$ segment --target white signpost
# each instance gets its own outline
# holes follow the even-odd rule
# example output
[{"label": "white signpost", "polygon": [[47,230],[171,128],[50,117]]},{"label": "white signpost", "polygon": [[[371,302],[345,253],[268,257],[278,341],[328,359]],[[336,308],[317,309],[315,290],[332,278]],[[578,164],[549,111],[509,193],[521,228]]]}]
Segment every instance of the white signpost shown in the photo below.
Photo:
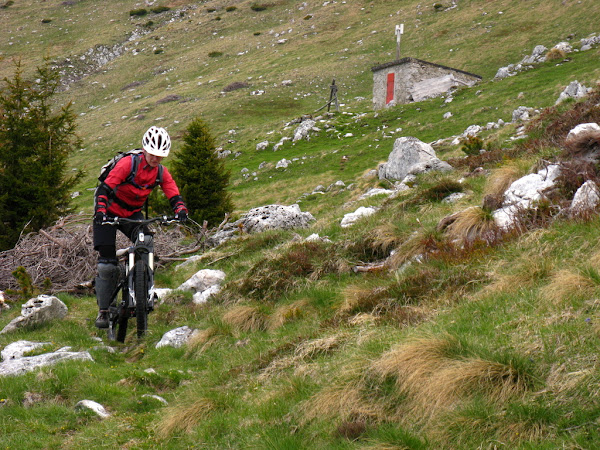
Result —
[{"label": "white signpost", "polygon": [[403,34],[404,28],[404,24],[399,24],[401,25],[396,25],[395,30],[396,37],[397,39],[397,43],[396,60],[400,60],[400,49],[401,35]]}]

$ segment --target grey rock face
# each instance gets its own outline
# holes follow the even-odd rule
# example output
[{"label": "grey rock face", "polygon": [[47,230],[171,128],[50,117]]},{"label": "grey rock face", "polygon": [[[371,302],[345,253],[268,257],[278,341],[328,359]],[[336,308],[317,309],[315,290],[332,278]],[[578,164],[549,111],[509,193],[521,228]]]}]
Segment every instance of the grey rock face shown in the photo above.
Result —
[{"label": "grey rock face", "polygon": [[380,179],[397,180],[402,180],[409,174],[416,174],[434,170],[445,171],[452,170],[452,167],[447,163],[437,158],[435,151],[431,145],[425,143],[414,137],[401,137],[395,141],[393,149],[388,158],[387,163],[380,165],[378,172]]}]

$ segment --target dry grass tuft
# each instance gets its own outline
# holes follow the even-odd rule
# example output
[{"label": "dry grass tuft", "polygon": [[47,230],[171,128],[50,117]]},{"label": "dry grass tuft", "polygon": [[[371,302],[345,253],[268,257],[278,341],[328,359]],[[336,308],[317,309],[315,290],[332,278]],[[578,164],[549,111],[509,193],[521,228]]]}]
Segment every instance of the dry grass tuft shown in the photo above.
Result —
[{"label": "dry grass tuft", "polygon": [[490,177],[484,191],[484,195],[497,196],[502,196],[511,184],[525,174],[523,168],[515,164],[506,164],[494,171]]},{"label": "dry grass tuft", "polygon": [[210,327],[203,330],[199,330],[194,333],[191,337],[186,346],[186,352],[185,356],[188,357],[201,354],[206,350],[217,343],[221,335],[216,327]]},{"label": "dry grass tuft", "polygon": [[573,272],[567,269],[563,269],[554,274],[550,283],[541,289],[540,295],[543,299],[548,300],[554,304],[560,304],[571,296],[576,295],[579,297],[589,297],[595,294],[599,285],[588,277]]},{"label": "dry grass tuft", "polygon": [[431,419],[454,408],[464,399],[475,393],[482,393],[493,401],[504,402],[521,394],[526,390],[529,380],[516,369],[509,365],[474,357],[461,356],[462,349],[460,344],[454,337],[444,338],[422,338],[400,346],[385,354],[378,360],[373,363],[371,368],[381,379],[394,378],[398,391],[406,396],[408,410],[413,414],[426,420]]},{"label": "dry grass tuft", "polygon": [[252,332],[264,330],[266,329],[267,318],[258,308],[248,305],[239,305],[241,306],[236,306],[228,310],[222,317],[223,322],[242,332]]},{"label": "dry grass tuft", "polygon": [[306,314],[306,310],[308,306],[308,301],[304,299],[295,302],[291,304],[282,306],[276,309],[269,319],[267,328],[270,330],[275,330],[283,326],[288,323],[298,319],[302,317]]},{"label": "dry grass tuft", "polygon": [[318,393],[303,405],[301,409],[302,415],[301,423],[305,423],[317,419],[321,420],[325,417],[330,419],[337,418],[343,421],[354,421],[358,420],[379,421],[385,419],[385,411],[378,405],[365,399],[361,393],[362,385],[357,382],[349,382],[345,383],[336,383]]},{"label": "dry grass tuft", "polygon": [[381,302],[383,294],[385,294],[385,288],[381,287],[368,288],[359,286],[349,286],[344,289],[343,296],[344,300],[338,310],[338,314],[344,317],[361,312],[371,312]]},{"label": "dry grass tuft", "polygon": [[459,240],[465,243],[472,243],[476,241],[482,241],[490,244],[499,240],[500,230],[496,224],[492,214],[480,207],[471,207],[453,215],[453,221],[448,226],[445,231],[446,235],[453,240]]},{"label": "dry grass tuft", "polygon": [[263,370],[259,376],[259,380],[263,381],[282,372],[287,369],[293,367],[298,368],[302,367],[301,370],[305,370],[303,364],[313,359],[317,356],[331,353],[337,349],[341,344],[344,336],[330,336],[328,337],[305,341],[299,344],[294,350],[294,354],[281,357],[274,360]]},{"label": "dry grass tuft", "polygon": [[175,433],[181,432],[186,433],[193,431],[194,427],[209,416],[211,412],[215,409],[213,402],[204,398],[199,398],[185,405],[179,404],[166,408],[164,416],[156,426],[156,432],[159,437],[166,438]]}]

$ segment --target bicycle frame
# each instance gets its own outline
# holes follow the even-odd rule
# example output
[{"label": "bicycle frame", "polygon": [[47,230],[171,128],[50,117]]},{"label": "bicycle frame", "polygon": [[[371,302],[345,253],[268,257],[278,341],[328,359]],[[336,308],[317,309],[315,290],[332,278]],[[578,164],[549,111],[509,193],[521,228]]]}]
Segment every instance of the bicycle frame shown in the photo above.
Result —
[{"label": "bicycle frame", "polygon": [[[176,221],[176,219],[163,216],[150,219],[134,219],[116,218],[112,221],[106,221],[107,225],[117,225],[123,223],[134,223],[139,225],[135,233],[136,237],[132,245],[126,248],[117,250],[117,257],[125,259],[125,267],[122,266],[122,276],[113,296],[109,310],[109,322],[108,335],[109,339],[124,342],[127,330],[128,319],[136,317],[138,338],[143,336],[147,329],[147,314],[154,310],[154,304],[157,297],[154,286],[154,254],[153,233],[145,231],[145,227],[154,222],[159,222],[163,224],[168,224]],[[120,290],[123,298],[118,302],[117,297]]]}]

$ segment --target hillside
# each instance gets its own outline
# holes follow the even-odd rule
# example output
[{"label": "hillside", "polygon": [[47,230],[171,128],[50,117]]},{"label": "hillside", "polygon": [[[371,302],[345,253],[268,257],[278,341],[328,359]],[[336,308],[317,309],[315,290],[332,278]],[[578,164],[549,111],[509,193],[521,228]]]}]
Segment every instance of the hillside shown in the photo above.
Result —
[{"label": "hillside", "polygon": [[[0,5],[0,76],[10,78],[17,57],[28,74],[47,57],[65,70],[65,88],[58,97],[61,104],[72,101],[84,147],[73,155],[71,166],[87,171],[74,204],[83,215],[91,212],[91,191],[98,168],[114,151],[136,147],[144,130],[153,123],[169,128],[177,152],[180,134],[194,116],[206,119],[227,156],[237,217],[251,208],[271,204],[298,204],[317,219],[309,228],[244,235],[201,254],[200,260],[179,270],[170,265],[159,274],[158,285],[174,289],[200,268],[220,269],[227,274],[222,291],[204,305],[195,305],[187,292],[170,297],[149,317],[150,334],[138,342],[133,336],[110,352],[93,338],[113,346],[93,325],[95,298],[58,294],[70,310],[65,320],[0,337],[0,348],[20,339],[45,343],[44,352],[66,347],[90,352],[94,361],[64,363],[17,377],[0,377],[1,445],[8,448],[488,448],[594,448],[600,446],[598,396],[600,377],[597,361],[600,281],[597,214],[575,220],[553,212],[571,199],[565,191],[522,219],[523,226],[513,233],[458,246],[438,225],[448,215],[480,206],[500,186],[570,156],[563,143],[569,125],[598,119],[598,104],[568,101],[551,109],[562,90],[574,80],[594,88],[600,79],[600,48],[574,52],[497,82],[492,79],[499,68],[518,62],[537,45],[551,46],[566,40],[578,50],[580,40],[599,30],[595,1],[451,1],[428,5],[415,1],[178,1],[150,5],[135,2],[47,1],[16,0]],[[482,83],[443,97],[373,112],[371,66],[395,59],[394,26],[405,23],[401,54],[482,75]],[[396,139],[405,135],[433,143],[438,156],[455,166],[454,172],[421,174],[401,196],[360,198],[368,189],[391,184],[365,175],[388,158]],[[471,125],[484,125],[501,119],[508,124],[481,132],[487,153],[469,158],[452,140]],[[273,152],[273,144],[294,134],[293,120],[309,113],[318,120],[319,133]],[[154,347],[165,332],[186,325],[199,331],[183,348]],[[521,123],[511,123],[512,112],[522,105],[543,111],[517,140]],[[361,206],[377,206],[378,212],[348,228],[339,227],[343,216]],[[73,407],[85,398],[105,405],[111,417],[102,419]],[[327,102],[332,79],[339,87],[340,113],[315,112]],[[19,314],[18,300],[0,314],[1,327]],[[441,201],[451,191],[466,194],[456,204]],[[313,189],[339,182],[345,186],[317,194]],[[352,268],[376,266],[385,261],[384,269],[362,272]],[[314,233],[329,239],[312,242],[303,239]],[[285,170],[275,166],[283,158],[292,162]],[[169,405],[156,400],[143,394],[160,395]],[[257,150],[257,143],[267,140],[267,150]],[[146,8],[145,16],[131,13]]]}]

